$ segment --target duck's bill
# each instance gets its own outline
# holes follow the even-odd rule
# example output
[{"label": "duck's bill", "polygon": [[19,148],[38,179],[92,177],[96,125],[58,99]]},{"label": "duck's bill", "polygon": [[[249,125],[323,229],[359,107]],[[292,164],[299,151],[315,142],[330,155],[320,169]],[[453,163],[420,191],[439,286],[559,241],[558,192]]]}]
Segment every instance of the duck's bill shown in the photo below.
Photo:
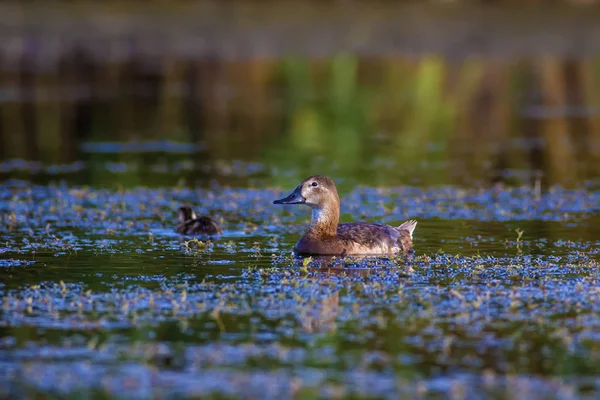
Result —
[{"label": "duck's bill", "polygon": [[302,196],[300,187],[299,189],[298,187],[295,191],[285,198],[273,201],[273,204],[304,204],[307,200]]}]

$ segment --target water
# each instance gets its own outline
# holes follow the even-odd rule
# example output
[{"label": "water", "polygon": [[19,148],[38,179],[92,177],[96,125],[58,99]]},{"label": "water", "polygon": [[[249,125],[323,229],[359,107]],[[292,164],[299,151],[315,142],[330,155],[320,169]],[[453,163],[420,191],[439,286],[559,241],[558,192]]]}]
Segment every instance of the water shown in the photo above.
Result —
[{"label": "water", "polygon": [[[532,188],[480,189],[357,188],[343,196],[344,218],[363,211],[371,220],[400,221],[410,216],[419,218],[413,257],[392,259],[340,260],[305,265],[291,257],[290,250],[307,221],[309,209],[276,207],[270,203],[284,192],[215,186],[211,189],[139,188],[118,190],[35,185],[12,180],[2,185],[2,284],[2,384],[4,396],[32,396],[36,393],[71,395],[94,392],[144,398],[155,392],[170,396],[223,395],[273,398],[337,394],[370,397],[461,395],[473,398],[491,394],[501,396],[572,396],[596,393],[598,306],[598,219],[594,212],[600,205],[600,192],[587,189],[545,191],[538,200]],[[224,219],[225,234],[202,244],[173,234],[175,205],[186,200],[202,212]]]},{"label": "water", "polygon": [[[208,2],[193,6],[201,18],[179,8],[73,5],[42,12],[35,6],[2,5],[4,24],[0,77],[0,398],[137,398],[467,398],[597,398],[600,394],[600,251],[600,211],[598,71],[595,8],[547,8],[473,7],[362,6],[238,5],[230,7]],[[417,218],[414,254],[390,258],[294,259],[291,250],[310,220],[309,208],[276,206],[271,202],[289,193],[303,178],[316,172],[334,178],[342,200],[341,222],[361,220],[394,224]],[[175,235],[176,209],[184,203],[222,223],[224,234],[211,240]],[[161,26],[162,41],[153,32]]]}]

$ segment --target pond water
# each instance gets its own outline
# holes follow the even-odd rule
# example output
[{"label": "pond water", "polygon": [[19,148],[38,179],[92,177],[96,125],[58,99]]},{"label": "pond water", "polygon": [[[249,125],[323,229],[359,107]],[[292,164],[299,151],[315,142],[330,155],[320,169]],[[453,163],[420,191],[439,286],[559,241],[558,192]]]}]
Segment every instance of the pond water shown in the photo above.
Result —
[{"label": "pond water", "polygon": [[[569,9],[564,25],[554,26],[557,9],[538,18],[527,30],[513,9],[411,9],[422,23],[404,26],[406,36],[423,38],[421,42],[385,40],[397,34],[385,6],[361,14],[360,6],[349,7],[346,14],[300,7],[297,12],[248,8],[274,24],[235,18],[237,11],[210,8],[229,30],[200,17],[200,30],[210,37],[196,54],[183,44],[200,35],[178,10],[162,16],[151,8],[134,18],[123,9],[75,7],[79,21],[59,8],[28,31],[40,9],[29,8],[31,20],[14,18],[6,23],[0,74],[0,398],[387,398],[492,398],[567,399],[600,397],[600,142],[599,62],[585,52],[594,49],[595,10]],[[290,251],[310,220],[309,208],[271,204],[311,174],[325,174],[335,179],[342,202],[341,222],[360,220],[393,224],[416,218],[415,253],[391,258],[295,259]],[[218,220],[225,232],[214,239],[183,237],[174,233],[177,209],[183,203]],[[520,21],[514,38],[501,23],[493,23],[485,40],[474,43],[461,21],[479,32],[482,22],[500,19]],[[306,41],[276,35],[291,14]],[[153,22],[161,20],[165,37],[151,50]],[[348,18],[360,18],[351,37],[341,34]],[[564,54],[565,43],[581,43],[581,54]],[[0,19],[23,12],[2,4]],[[440,22],[444,28],[422,31],[430,19]],[[529,47],[538,40],[545,54],[538,57]],[[97,21],[84,31],[80,22]],[[456,43],[446,39],[457,28]],[[556,28],[565,36],[557,43]]]},{"label": "pond water", "polygon": [[[330,396],[384,397],[465,397],[566,398],[597,394],[600,363],[598,265],[600,191],[588,189],[544,191],[538,199],[533,188],[356,188],[343,196],[344,219],[363,214],[373,221],[397,222],[416,216],[415,254],[392,259],[336,260],[326,262],[293,260],[290,250],[308,221],[309,209],[276,207],[270,202],[282,194],[282,190],[237,188],[215,185],[208,189],[166,188],[101,189],[60,184],[39,185],[13,180],[2,183],[1,298],[2,396],[69,395],[112,395],[129,397],[213,395],[268,398]],[[201,242],[173,234],[175,208],[185,201],[225,222],[223,236]]]}]

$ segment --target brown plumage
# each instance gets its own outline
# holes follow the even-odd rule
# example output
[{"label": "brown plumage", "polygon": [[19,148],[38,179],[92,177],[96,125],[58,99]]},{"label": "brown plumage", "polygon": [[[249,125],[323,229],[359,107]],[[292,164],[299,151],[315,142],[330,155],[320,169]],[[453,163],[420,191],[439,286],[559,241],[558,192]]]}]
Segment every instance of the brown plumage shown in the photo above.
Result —
[{"label": "brown plumage", "polygon": [[182,206],[177,211],[179,223],[175,229],[176,233],[187,235],[216,235],[222,233],[222,231],[218,224],[208,216],[197,217],[193,210],[188,206]]},{"label": "brown plumage", "polygon": [[324,176],[316,176],[305,179],[287,198],[274,201],[274,204],[305,204],[312,208],[312,219],[308,230],[293,249],[298,253],[304,255],[393,255],[399,252],[406,252],[412,249],[412,235],[417,224],[414,220],[405,222],[397,227],[381,224],[375,224],[364,222],[358,222],[343,224],[339,224],[340,202],[336,187],[332,180]]}]

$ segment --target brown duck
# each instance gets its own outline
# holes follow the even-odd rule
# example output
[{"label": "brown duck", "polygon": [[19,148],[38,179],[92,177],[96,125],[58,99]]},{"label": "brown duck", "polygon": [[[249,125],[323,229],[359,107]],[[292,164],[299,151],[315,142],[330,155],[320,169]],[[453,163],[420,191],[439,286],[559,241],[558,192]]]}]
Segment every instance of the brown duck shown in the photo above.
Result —
[{"label": "brown duck", "polygon": [[333,181],[327,177],[316,175],[305,179],[288,197],[272,202],[276,204],[303,204],[312,208],[312,218],[308,230],[297,243],[294,248],[295,252],[302,255],[394,255],[400,252],[406,252],[412,249],[412,236],[418,221],[411,220],[403,223],[397,227],[381,224],[375,224],[364,222],[358,222],[339,224],[340,202],[336,187]]},{"label": "brown duck", "polygon": [[181,206],[177,211],[179,223],[175,229],[176,233],[187,235],[214,235],[221,234],[222,230],[214,220],[207,216],[197,217],[193,210],[188,206]]}]

